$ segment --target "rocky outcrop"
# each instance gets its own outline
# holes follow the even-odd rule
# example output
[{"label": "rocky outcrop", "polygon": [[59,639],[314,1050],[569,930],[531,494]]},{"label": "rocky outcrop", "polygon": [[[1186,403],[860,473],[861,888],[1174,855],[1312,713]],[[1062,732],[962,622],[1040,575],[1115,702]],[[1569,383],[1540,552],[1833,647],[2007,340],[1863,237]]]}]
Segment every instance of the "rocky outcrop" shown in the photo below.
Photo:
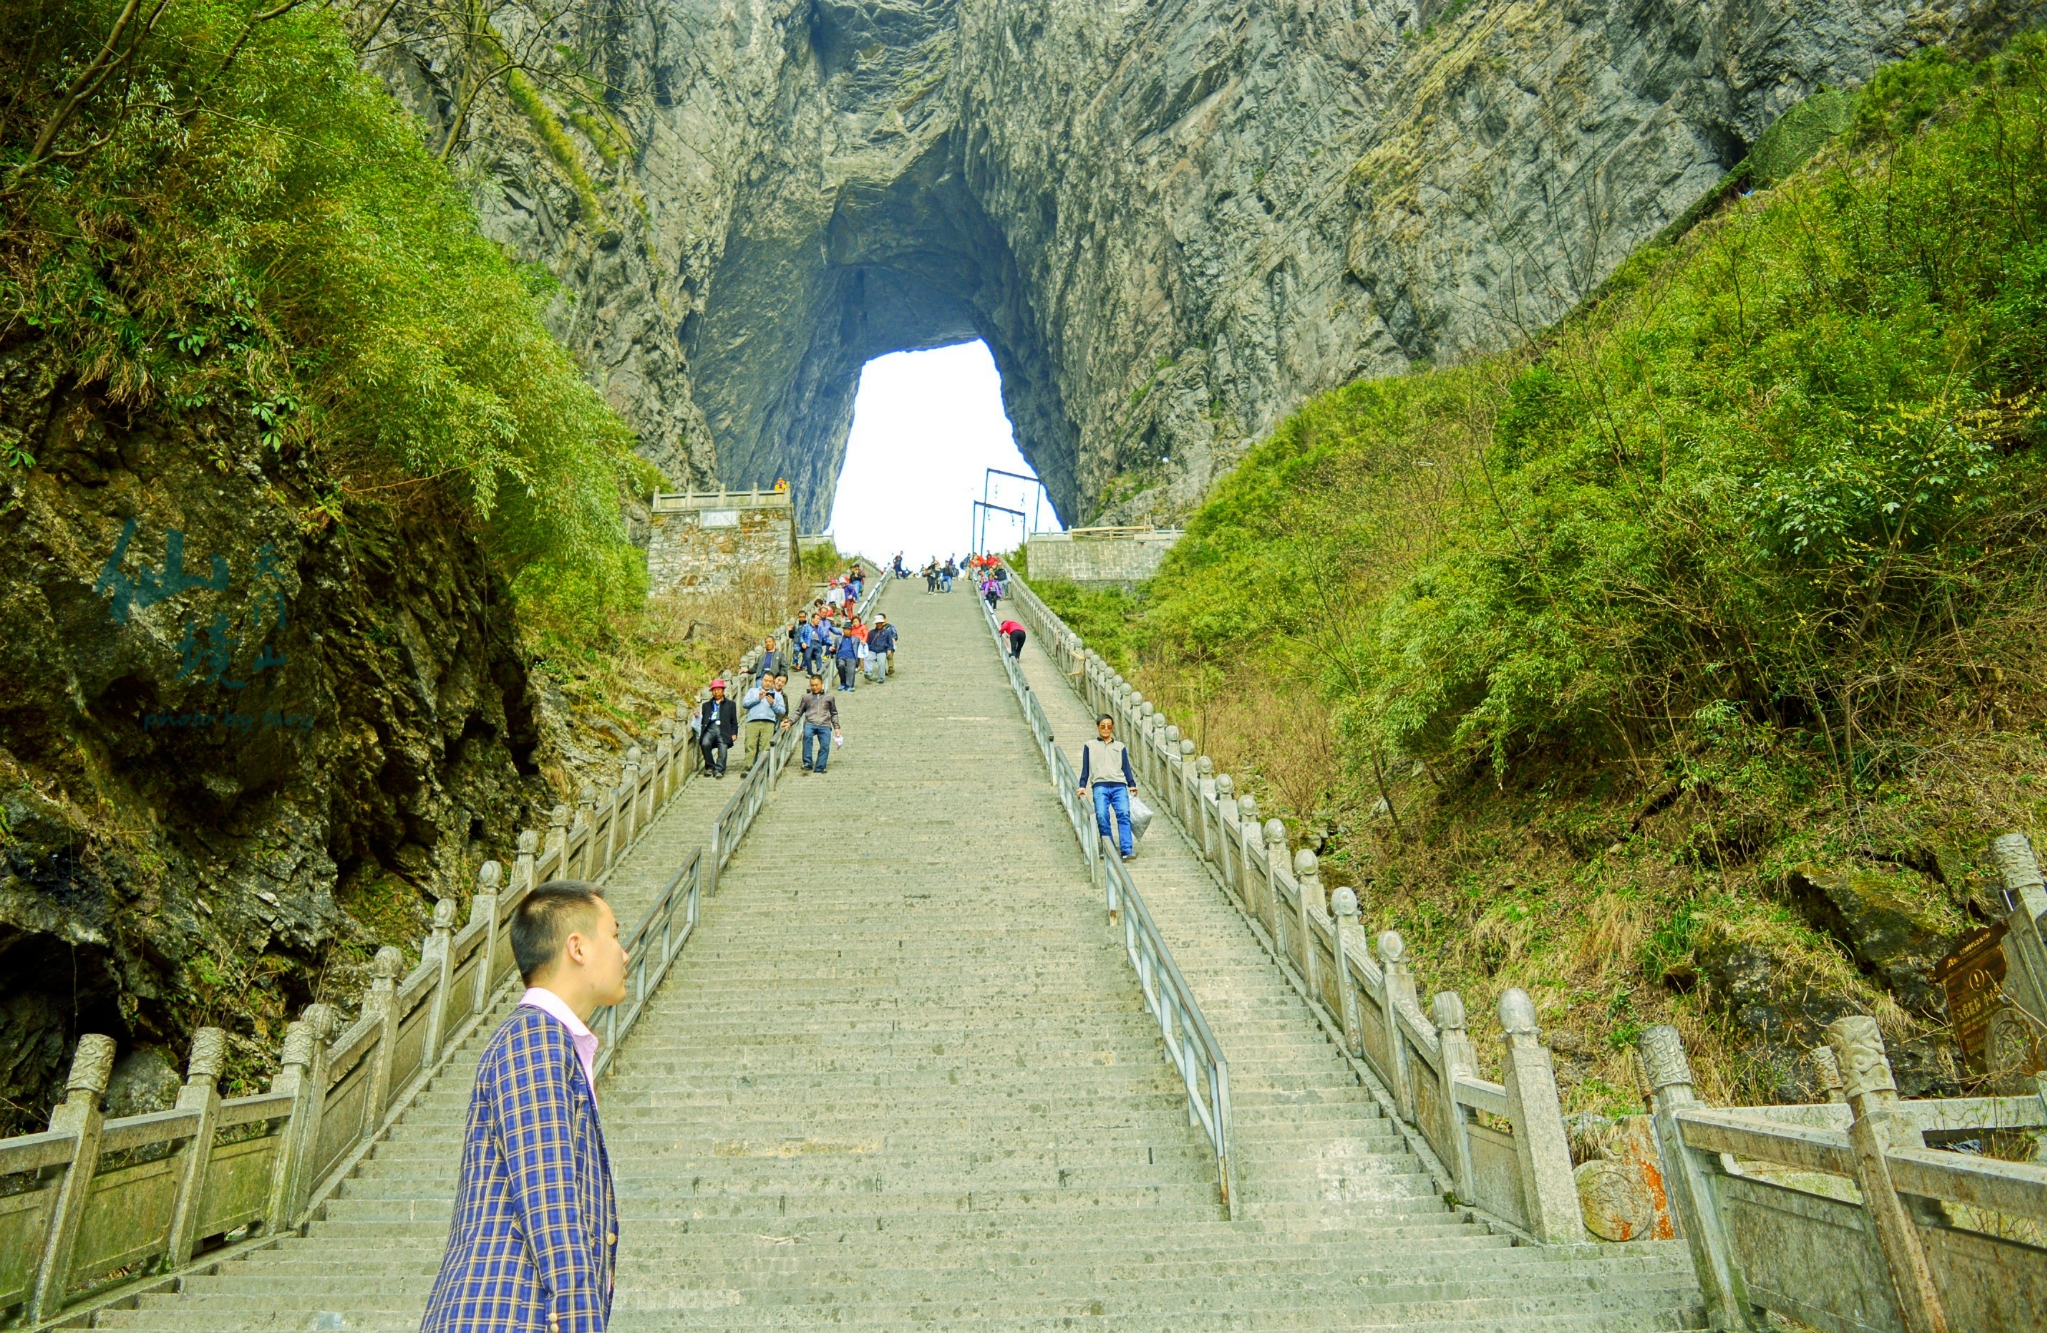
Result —
[{"label": "rocky outcrop", "polygon": [[[45,375],[34,343],[0,349],[0,417],[23,430],[38,463],[0,482],[0,546],[10,572],[0,594],[0,968],[0,1134],[40,1126],[78,1032],[112,1033],[124,1044],[116,1104],[148,1110],[176,1088],[189,1032],[204,1023],[229,1027],[244,1075],[306,1001],[349,995],[377,944],[416,945],[436,894],[461,894],[484,854],[498,853],[554,799],[539,774],[538,702],[516,650],[507,597],[482,550],[431,487],[409,486],[338,500],[316,461],[261,445],[247,410],[128,415]],[[346,505],[346,524],[329,522],[322,503]]]},{"label": "rocky outcrop", "polygon": [[[468,170],[488,229],[562,279],[553,323],[670,476],[745,486],[791,480],[808,530],[828,515],[861,363],[874,355],[980,337],[993,349],[1020,442],[1066,520],[1166,518],[1187,510],[1242,451],[1306,396],[1358,375],[1387,374],[1505,344],[1556,318],[1717,184],[1777,116],[1823,86],[1851,85],[1920,44],[1991,41],[2038,10],[2037,0],[1596,5],[1582,0],[1174,0],[740,0],[626,6],[589,0],[555,34],[601,79],[585,105],[551,83],[541,105],[488,96],[452,155]],[[405,0],[372,63],[440,138],[450,126],[459,65],[425,0]]]}]

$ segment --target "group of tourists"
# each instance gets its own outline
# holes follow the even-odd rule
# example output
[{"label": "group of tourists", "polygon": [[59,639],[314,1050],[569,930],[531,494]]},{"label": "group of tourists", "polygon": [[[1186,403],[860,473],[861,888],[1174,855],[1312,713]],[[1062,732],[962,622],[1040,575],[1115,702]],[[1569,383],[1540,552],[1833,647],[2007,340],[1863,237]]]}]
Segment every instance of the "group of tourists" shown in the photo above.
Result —
[{"label": "group of tourists", "polygon": [[920,572],[926,583],[927,593],[950,593],[953,581],[959,576],[960,566],[954,557],[948,556],[942,564],[934,556]]},{"label": "group of tourists", "polygon": [[[732,751],[741,751],[741,772],[748,772],[770,749],[779,730],[801,726],[801,772],[825,774],[833,746],[844,742],[836,701],[826,689],[826,679],[836,679],[836,692],[852,692],[863,672],[873,684],[885,683],[892,673],[899,633],[884,614],[867,623],[857,608],[865,577],[857,564],[829,584],[780,634],[767,637],[744,669],[747,684],[737,699],[731,697],[731,685],[722,678],[714,680],[688,725],[702,754],[704,772],[717,780],[727,776]],[[796,692],[790,691],[791,672],[796,672]]]}]

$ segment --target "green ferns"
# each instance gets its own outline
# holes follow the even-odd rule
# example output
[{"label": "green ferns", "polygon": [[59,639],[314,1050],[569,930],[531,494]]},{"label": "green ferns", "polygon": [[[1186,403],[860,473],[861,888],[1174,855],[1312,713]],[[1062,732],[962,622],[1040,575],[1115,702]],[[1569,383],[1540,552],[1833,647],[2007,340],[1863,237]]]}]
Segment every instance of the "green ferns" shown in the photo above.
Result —
[{"label": "green ferns", "polygon": [[120,6],[93,0],[15,12],[0,66],[17,95],[0,115],[0,168],[10,185],[0,200],[0,315],[10,339],[41,335],[59,350],[59,369],[123,405],[263,414],[263,438],[275,449],[312,458],[341,482],[393,468],[455,490],[483,538],[524,592],[572,597],[582,607],[625,605],[644,587],[644,571],[624,541],[617,509],[631,438],[540,323],[545,289],[478,232],[472,209],[421,145],[419,130],[362,71],[330,11],[306,8],[257,22],[262,6],[230,0],[173,0],[56,138],[60,154],[30,163],[31,148],[64,101],[78,56],[100,48]]}]

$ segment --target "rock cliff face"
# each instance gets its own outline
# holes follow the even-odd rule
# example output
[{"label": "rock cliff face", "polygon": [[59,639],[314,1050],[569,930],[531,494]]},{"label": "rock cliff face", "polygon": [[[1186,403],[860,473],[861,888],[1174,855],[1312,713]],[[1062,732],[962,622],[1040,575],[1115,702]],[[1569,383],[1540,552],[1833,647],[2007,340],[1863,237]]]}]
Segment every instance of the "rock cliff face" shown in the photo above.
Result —
[{"label": "rock cliff face", "polygon": [[[602,104],[579,109],[552,91],[553,112],[489,96],[453,154],[470,169],[488,228],[563,279],[555,325],[671,477],[746,486],[790,478],[808,530],[827,518],[861,363],[875,355],[981,337],[992,347],[1021,444],[1067,522],[1170,517],[1197,502],[1211,480],[1305,396],[1338,383],[1501,345],[1561,314],[1718,182],[1777,115],[1820,87],[1850,85],[1920,44],[1993,39],[2037,11],[2039,0],[1722,0],[1596,4],[1585,0],[741,0],[587,0],[555,33],[602,77]],[[451,119],[456,73],[431,12],[407,0],[374,65],[440,136]]]},{"label": "rock cliff face", "polygon": [[544,711],[516,649],[507,600],[479,545],[432,499],[392,504],[357,496],[340,528],[321,516],[322,475],[261,445],[246,411],[129,416],[48,375],[33,341],[0,346],[0,418],[23,429],[39,462],[0,485],[0,550],[10,565],[0,600],[0,992],[0,1134],[41,1127],[78,1032],[112,1033],[123,1041],[126,1109],[160,1107],[196,1026],[227,1025],[239,1058],[275,1047],[283,1022],[311,999],[352,999],[375,945],[420,940],[433,893],[457,892],[554,798],[539,774]]}]

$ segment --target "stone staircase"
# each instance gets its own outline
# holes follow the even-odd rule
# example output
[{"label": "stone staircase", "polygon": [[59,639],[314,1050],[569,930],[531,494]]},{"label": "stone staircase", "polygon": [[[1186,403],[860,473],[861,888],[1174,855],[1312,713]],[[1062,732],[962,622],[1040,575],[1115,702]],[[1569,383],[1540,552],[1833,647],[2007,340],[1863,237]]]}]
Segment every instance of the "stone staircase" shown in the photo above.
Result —
[{"label": "stone staircase", "polygon": [[[1565,1330],[1598,1333],[1699,1327],[1696,1288],[1682,1254],[1664,1246],[1523,1247],[1450,1208],[1258,945],[1161,822],[1138,868],[1142,887],[1230,1056],[1243,1220],[1225,1222],[1210,1156],[1092,889],[969,595],[892,589],[887,610],[904,631],[898,678],[839,698],[849,740],[823,778],[789,773],[732,862],[700,928],[599,1090],[623,1215],[615,1330],[962,1325],[984,1328]],[[475,1052],[472,1042],[310,1226],[309,1232],[99,1323],[139,1330],[411,1330],[441,1257]],[[616,876],[619,899],[666,874],[695,842],[654,829]],[[732,780],[679,799],[702,832]],[[1042,697],[1061,728],[1077,725],[1080,705],[1051,677]]]}]

